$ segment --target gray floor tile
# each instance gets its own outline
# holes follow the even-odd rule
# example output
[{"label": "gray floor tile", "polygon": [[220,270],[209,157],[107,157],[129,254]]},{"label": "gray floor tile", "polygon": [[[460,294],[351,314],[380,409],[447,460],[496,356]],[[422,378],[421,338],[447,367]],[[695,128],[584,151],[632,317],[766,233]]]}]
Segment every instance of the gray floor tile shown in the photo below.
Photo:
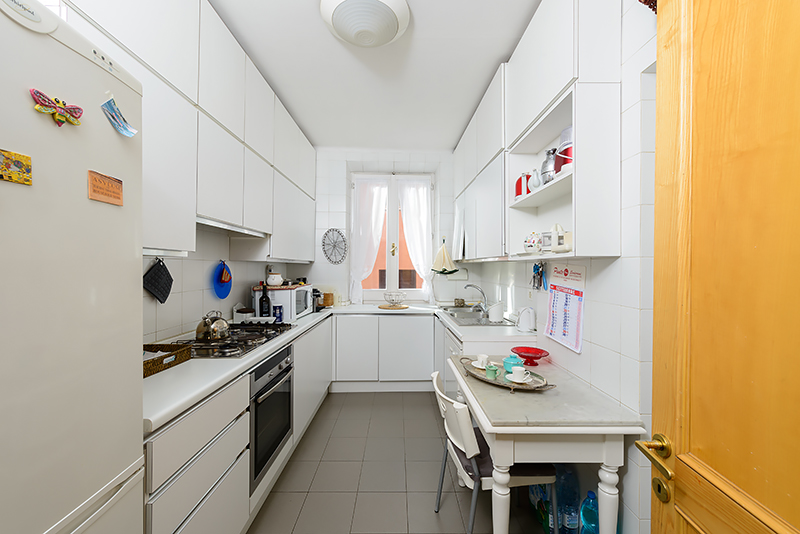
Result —
[{"label": "gray floor tile", "polygon": [[376,418],[373,413],[367,436],[371,438],[374,437],[383,437],[402,438],[404,435],[404,422],[401,417],[396,419],[384,418]]},{"label": "gray floor tile", "polygon": [[326,405],[332,405],[341,407],[345,400],[347,395],[346,393],[329,393],[323,402],[323,406]]},{"label": "gray floor tile", "polygon": [[343,406],[372,406],[375,397],[375,393],[369,392],[356,392],[354,393],[347,393],[346,397],[344,401]]},{"label": "gray floor tile", "polygon": [[[493,530],[492,519],[492,494],[491,490],[480,490],[476,509],[475,524],[473,528],[473,534],[492,534]],[[463,492],[458,492],[456,495],[458,499],[465,528],[468,523],[471,498],[471,493]],[[522,534],[523,532],[519,522],[513,514],[509,518],[509,534]]]},{"label": "gray floor tile", "polygon": [[291,457],[291,460],[296,461],[320,461],[327,445],[328,438],[321,438],[311,435],[307,432],[301,440]]},{"label": "gray floor tile", "polygon": [[337,419],[320,419],[314,418],[303,435],[303,438],[309,436],[315,439],[326,439],[330,436],[337,421]]},{"label": "gray floor tile", "polygon": [[452,493],[443,493],[440,503],[439,513],[434,512],[436,493],[407,493],[408,510],[409,532],[414,533],[428,534],[465,532],[465,527],[461,515],[456,495]]},{"label": "gray floor tile", "polygon": [[440,438],[442,436],[438,422],[434,419],[425,417],[424,419],[406,419],[404,422],[404,437],[436,437]]},{"label": "gray floor tile", "polygon": [[405,451],[404,440],[399,438],[391,438],[367,437],[366,446],[364,457],[364,461],[394,461],[401,462],[405,461]]},{"label": "gray floor tile", "polygon": [[342,406],[341,410],[338,416],[339,419],[370,419],[372,415],[373,406],[371,405],[352,405],[350,406],[346,405]]},{"label": "gray floor tile", "polygon": [[441,438],[405,438],[406,461],[441,461],[444,443]]},{"label": "gray floor tile", "polygon": [[403,419],[421,419],[430,420],[435,422],[437,418],[442,418],[437,408],[433,406],[413,405],[404,405],[403,410]]},{"label": "gray floor tile", "polygon": [[358,492],[359,482],[362,464],[361,462],[346,462],[342,461],[326,462],[322,461],[319,465],[310,488],[310,492]]},{"label": "gray floor tile", "polygon": [[273,488],[272,492],[308,492],[317,469],[319,462],[315,461],[289,461],[283,471],[281,475]]},{"label": "gray floor tile", "polygon": [[331,434],[331,437],[367,437],[368,430],[370,423],[370,419],[337,419],[336,423]]},{"label": "gray floor tile", "polygon": [[315,419],[335,419],[339,416],[342,406],[334,404],[323,403],[323,404],[320,408],[315,415]]},{"label": "gray floor tile", "polygon": [[406,493],[359,493],[357,497],[351,533],[408,533],[408,526]]},{"label": "gray floor tile", "polygon": [[248,534],[291,534],[306,498],[306,493],[271,493],[267,499],[248,530]]},{"label": "gray floor tile", "polygon": [[385,393],[381,393],[375,394],[373,405],[376,407],[382,407],[399,405],[402,406],[403,400],[403,393],[397,392],[387,392]]},{"label": "gray floor tile", "polygon": [[375,462],[365,461],[362,466],[361,475],[358,492],[406,492],[406,473],[405,469],[406,465],[403,461],[395,462]]},{"label": "gray floor tile", "polygon": [[433,398],[431,392],[403,392],[403,405],[429,406],[433,406]]},{"label": "gray floor tile", "polygon": [[[412,492],[437,492],[441,466],[441,461],[437,462],[406,462],[406,469],[407,491]],[[453,492],[454,490],[452,475],[446,470],[443,485],[443,492]]]},{"label": "gray floor tile", "polygon": [[373,420],[378,419],[403,419],[404,413],[403,405],[399,403],[387,406],[373,405],[371,416]]},{"label": "gray floor tile", "polygon": [[322,456],[322,461],[362,461],[364,457],[364,451],[367,438],[330,438]]},{"label": "gray floor tile", "polygon": [[309,493],[304,504],[292,534],[350,534],[356,498],[356,493]]}]

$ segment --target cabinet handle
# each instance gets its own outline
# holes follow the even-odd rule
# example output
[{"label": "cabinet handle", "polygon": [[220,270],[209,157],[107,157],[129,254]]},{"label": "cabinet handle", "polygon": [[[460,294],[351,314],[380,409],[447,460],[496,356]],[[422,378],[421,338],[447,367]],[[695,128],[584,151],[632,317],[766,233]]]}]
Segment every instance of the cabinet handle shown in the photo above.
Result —
[{"label": "cabinet handle", "polygon": [[262,395],[256,400],[256,404],[260,404],[264,401],[279,387],[290,378],[293,373],[293,369],[288,372],[284,378],[282,379],[274,386],[268,391]]}]

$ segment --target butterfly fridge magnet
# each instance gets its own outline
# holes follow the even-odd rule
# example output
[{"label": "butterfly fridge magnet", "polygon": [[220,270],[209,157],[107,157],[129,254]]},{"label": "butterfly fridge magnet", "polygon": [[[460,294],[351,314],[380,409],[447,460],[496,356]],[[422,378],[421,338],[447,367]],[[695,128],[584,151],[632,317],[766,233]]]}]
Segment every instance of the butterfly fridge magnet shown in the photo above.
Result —
[{"label": "butterfly fridge magnet", "polygon": [[66,121],[78,127],[81,123],[78,119],[83,115],[83,108],[72,105],[67,105],[66,102],[62,101],[57,98],[51,99],[44,93],[36,89],[30,89],[30,93],[36,104],[35,109],[41,113],[50,114],[60,128]]}]

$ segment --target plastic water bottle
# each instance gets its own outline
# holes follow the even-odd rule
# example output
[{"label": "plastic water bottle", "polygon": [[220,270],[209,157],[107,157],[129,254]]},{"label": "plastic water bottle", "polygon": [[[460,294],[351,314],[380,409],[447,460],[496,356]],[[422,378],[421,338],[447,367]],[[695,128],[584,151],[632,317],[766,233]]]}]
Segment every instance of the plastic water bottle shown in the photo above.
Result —
[{"label": "plastic water bottle", "polygon": [[596,495],[593,491],[588,491],[587,496],[582,502],[580,510],[581,534],[599,534],[599,529],[598,506]]},{"label": "plastic water bottle", "polygon": [[560,534],[579,534],[579,494],[579,486],[577,476],[569,465],[562,465],[557,480],[558,516],[559,520]]}]

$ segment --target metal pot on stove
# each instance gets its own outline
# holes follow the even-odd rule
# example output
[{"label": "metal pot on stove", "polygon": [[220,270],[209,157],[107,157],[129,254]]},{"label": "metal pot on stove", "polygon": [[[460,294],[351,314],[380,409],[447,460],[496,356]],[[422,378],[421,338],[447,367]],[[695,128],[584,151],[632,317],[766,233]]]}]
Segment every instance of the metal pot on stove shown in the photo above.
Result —
[{"label": "metal pot on stove", "polygon": [[230,338],[230,330],[228,322],[224,319],[220,311],[215,310],[207,313],[201,320],[196,329],[196,339],[204,341],[220,340]]}]

